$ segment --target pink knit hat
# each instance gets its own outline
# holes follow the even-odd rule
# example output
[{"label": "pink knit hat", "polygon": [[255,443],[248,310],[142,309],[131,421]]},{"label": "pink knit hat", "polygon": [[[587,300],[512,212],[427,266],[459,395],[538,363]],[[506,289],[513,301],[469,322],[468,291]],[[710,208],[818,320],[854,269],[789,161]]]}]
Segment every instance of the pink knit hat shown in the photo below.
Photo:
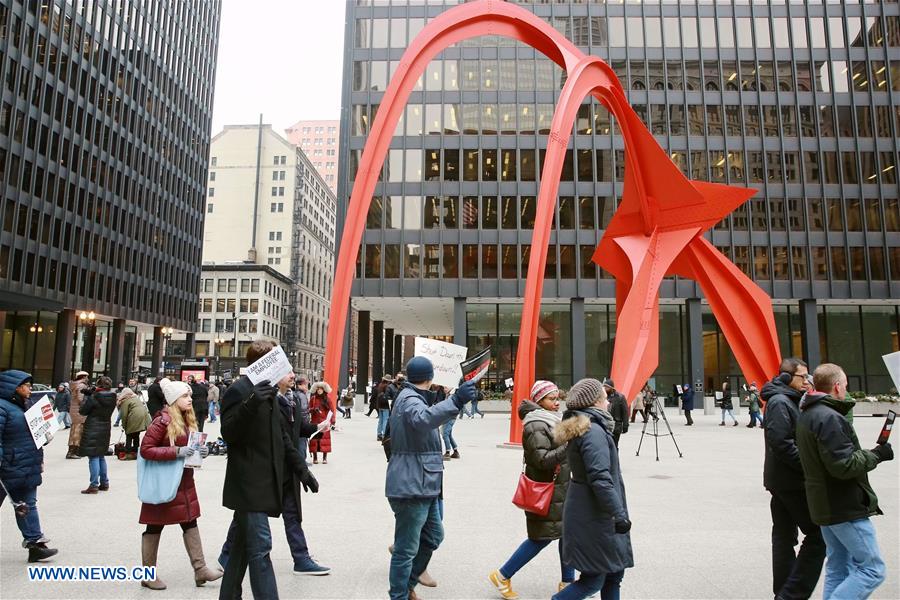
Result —
[{"label": "pink knit hat", "polygon": [[552,393],[558,393],[559,391],[557,386],[553,382],[542,380],[537,380],[531,388],[530,399],[531,401],[537,403],[546,396]]}]

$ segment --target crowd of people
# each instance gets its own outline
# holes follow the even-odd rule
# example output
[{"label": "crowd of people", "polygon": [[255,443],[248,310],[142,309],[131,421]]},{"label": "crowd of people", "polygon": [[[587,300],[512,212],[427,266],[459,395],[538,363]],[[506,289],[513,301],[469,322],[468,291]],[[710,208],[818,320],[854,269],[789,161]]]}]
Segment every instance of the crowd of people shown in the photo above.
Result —
[{"label": "crowd of people", "polygon": [[[240,598],[247,571],[254,598],[278,598],[277,584],[270,556],[272,545],[269,517],[281,517],[297,575],[325,575],[331,570],[312,559],[302,525],[302,492],[317,493],[320,487],[307,462],[327,464],[336,408],[351,409],[331,404],[329,384],[288,375],[276,382],[253,383],[243,375],[223,391],[192,378],[187,382],[158,378],[147,391],[146,406],[132,382],[116,390],[107,376],[93,382],[81,371],[59,388],[56,403],[61,427],[68,430],[67,458],[88,457],[89,484],[82,494],[97,494],[111,489],[106,462],[110,447],[113,412],[118,411],[126,438],[122,460],[138,460],[142,565],[156,566],[163,527],[178,524],[197,586],[221,579],[219,598]],[[752,428],[758,423],[765,432],[763,484],[770,494],[773,593],[776,599],[810,598],[825,567],[824,598],[837,600],[867,598],[885,579],[885,567],[870,518],[882,513],[867,473],[894,456],[889,442],[863,450],[854,431],[846,375],[837,364],[820,364],[811,375],[804,361],[789,357],[760,391],[754,382],[748,389]],[[656,393],[648,386],[630,407],[611,379],[580,379],[565,394],[565,411],[560,413],[562,391],[551,381],[537,381],[517,409],[523,425],[522,485],[533,494],[523,507],[528,537],[487,578],[502,599],[516,599],[512,578],[554,540],[558,542],[559,584],[552,600],[576,600],[597,594],[604,600],[618,600],[626,569],[635,565],[630,534],[632,526],[618,454],[618,440],[638,414],[655,419]],[[374,387],[369,409],[379,413],[376,435],[388,458],[384,491],[395,520],[388,581],[391,600],[417,600],[417,585],[437,586],[426,568],[443,540],[444,461],[460,457],[451,431],[455,420],[481,413],[467,408],[482,397],[473,382],[462,382],[454,391],[434,384],[434,367],[426,357],[416,356],[407,363],[405,373],[386,377]],[[11,369],[0,374],[0,504],[9,496],[30,562],[44,561],[57,553],[43,533],[37,507],[44,448],[36,448],[24,415],[30,404],[32,376]],[[209,448],[190,444],[190,437],[219,412],[228,455],[222,504],[234,513],[215,566],[207,565],[198,528],[201,511],[192,469],[184,466],[197,452],[204,459]],[[249,366],[271,351],[275,344],[256,340],[246,352]],[[692,425],[693,389],[686,383],[680,392],[687,425]],[[727,384],[721,392],[722,424],[731,410]],[[160,577],[140,584],[152,590],[167,589]],[[798,531],[804,534],[798,552]]]}]

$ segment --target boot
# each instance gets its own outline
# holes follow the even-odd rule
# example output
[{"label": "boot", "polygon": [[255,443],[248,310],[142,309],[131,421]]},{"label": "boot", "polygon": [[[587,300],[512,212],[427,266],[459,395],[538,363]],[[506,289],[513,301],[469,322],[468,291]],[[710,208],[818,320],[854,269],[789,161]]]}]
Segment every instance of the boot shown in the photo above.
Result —
[{"label": "boot", "polygon": [[418,583],[424,586],[433,588],[437,587],[437,583],[434,579],[427,571],[423,571],[418,578]]},{"label": "boot", "polygon": [[183,540],[194,571],[195,584],[198,588],[208,582],[218,580],[223,576],[223,572],[211,569],[207,567],[203,553],[202,544],[198,528],[194,527],[187,530],[183,533]]},{"label": "boot", "polygon": [[[141,550],[142,554],[142,566],[156,566],[159,543],[161,534],[157,534],[143,533]],[[141,586],[154,590],[165,590],[166,586],[164,582],[158,578],[151,581],[141,581]]]},{"label": "boot", "polygon": [[457,459],[461,458],[460,457],[460,453],[459,455],[458,449],[454,449],[453,453],[450,456],[450,458]]},{"label": "boot", "polygon": [[39,541],[26,543],[25,546],[28,550],[28,562],[32,563],[44,560],[58,554],[58,549],[48,548],[46,543],[39,540]]},{"label": "boot", "polygon": [[82,457],[78,453],[78,446],[70,445],[67,453],[65,457],[67,459],[77,459]]}]

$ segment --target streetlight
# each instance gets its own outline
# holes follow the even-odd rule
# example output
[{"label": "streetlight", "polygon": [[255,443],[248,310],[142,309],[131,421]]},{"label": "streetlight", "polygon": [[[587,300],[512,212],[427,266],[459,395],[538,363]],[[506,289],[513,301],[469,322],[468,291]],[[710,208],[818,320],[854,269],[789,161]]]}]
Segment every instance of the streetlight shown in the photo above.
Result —
[{"label": "streetlight", "polygon": [[[79,335],[79,327],[86,329],[93,326],[96,316],[94,311],[87,312],[83,310],[79,315],[78,320],[76,324],[74,346],[77,346],[77,342]],[[88,348],[87,340],[83,340],[82,353],[82,369],[93,373],[93,347]],[[75,368],[75,352],[73,347],[72,365],[71,365],[73,373]],[[90,362],[89,368],[85,368],[88,362]]]},{"label": "streetlight", "polygon": [[174,329],[171,327],[162,327],[162,333],[165,340],[163,356],[168,355],[168,343],[174,333]]},{"label": "streetlight", "polygon": [[217,330],[215,339],[213,340],[214,346],[214,356],[216,359],[216,373],[217,377],[220,376],[220,349],[221,345],[225,343],[225,340],[219,336],[219,332]]},{"label": "streetlight", "polygon": [[232,313],[232,317],[234,338],[234,344],[232,354],[233,360],[232,375],[235,380],[237,376],[237,372],[236,361],[238,349],[238,319],[245,316],[259,315],[257,312],[240,313]]}]

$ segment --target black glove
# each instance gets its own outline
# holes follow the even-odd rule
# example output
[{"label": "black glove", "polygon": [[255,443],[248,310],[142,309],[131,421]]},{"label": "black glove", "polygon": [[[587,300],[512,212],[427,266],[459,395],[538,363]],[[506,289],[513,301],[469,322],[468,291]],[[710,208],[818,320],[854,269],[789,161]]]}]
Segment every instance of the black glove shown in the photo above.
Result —
[{"label": "black glove", "polygon": [[319,489],[319,483],[308,468],[302,471],[299,475],[299,479],[305,491],[313,493],[317,493]]},{"label": "black glove", "polygon": [[273,403],[276,399],[277,389],[271,386],[269,380],[265,380],[254,385],[252,393],[248,402],[255,407],[260,403],[263,402]]},{"label": "black glove", "polygon": [[890,443],[886,443],[878,445],[870,451],[875,454],[879,462],[883,462],[893,460],[894,456],[892,448]]},{"label": "black glove", "polygon": [[473,400],[476,395],[476,391],[475,384],[471,382],[465,382],[458,387],[455,394],[455,403],[459,409],[461,408],[467,403]]},{"label": "black glove", "polygon": [[632,522],[626,518],[626,519],[615,521],[614,525],[616,534],[624,534],[629,532],[632,526]]}]

